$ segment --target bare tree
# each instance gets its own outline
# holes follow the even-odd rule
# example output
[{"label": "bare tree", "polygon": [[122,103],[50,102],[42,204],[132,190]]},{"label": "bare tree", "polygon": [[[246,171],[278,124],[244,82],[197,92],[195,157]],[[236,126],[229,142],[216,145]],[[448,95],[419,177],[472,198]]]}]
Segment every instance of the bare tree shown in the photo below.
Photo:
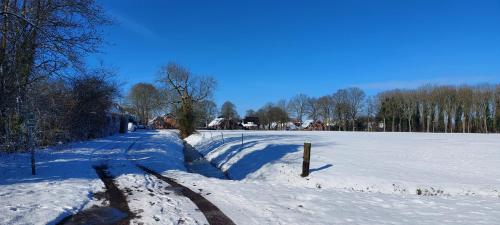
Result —
[{"label": "bare tree", "polygon": [[210,98],[216,85],[216,83],[214,79],[210,77],[205,77],[193,76],[186,68],[174,63],[170,63],[167,65],[162,67],[159,72],[159,81],[165,84],[170,97],[169,103],[177,110],[176,114],[177,122],[179,126],[181,138],[185,138],[195,132],[195,115],[193,107],[195,103],[205,100]]},{"label": "bare tree", "polygon": [[138,116],[141,123],[146,125],[151,117],[152,117],[154,112],[162,108],[162,105],[164,96],[162,96],[160,91],[156,87],[151,84],[143,83],[138,83],[133,86],[130,91],[128,96],[128,100],[132,110],[134,114]]},{"label": "bare tree", "polygon": [[319,112],[319,116],[322,118],[323,122],[329,131],[332,125],[333,109],[333,101],[332,96],[330,96],[326,95],[328,96],[323,96],[318,99],[317,102],[319,109],[318,107]]},{"label": "bare tree", "polygon": [[375,121],[376,117],[376,110],[381,106],[378,106],[379,101],[377,98],[377,96],[371,96],[367,98],[366,103],[367,122],[367,125],[368,131],[373,131],[373,124],[371,124]]},{"label": "bare tree", "polygon": [[349,117],[351,108],[350,108],[348,91],[345,89],[340,89],[335,92],[332,96],[332,103],[334,106],[333,112],[338,122],[338,126],[339,132],[342,128],[347,131],[348,121]]},{"label": "bare tree", "polygon": [[288,108],[291,113],[298,121],[302,123],[304,115],[305,115],[308,110],[308,99],[309,99],[306,95],[302,94],[298,94],[291,99],[288,104]]},{"label": "bare tree", "polygon": [[309,98],[308,97],[307,106],[307,113],[310,119],[311,119],[315,121],[319,119],[319,110],[318,99],[313,97]]},{"label": "bare tree", "polygon": [[477,118],[481,125],[479,126],[481,130],[485,133],[488,133],[488,120],[490,116],[490,108],[492,100],[492,93],[493,93],[490,86],[488,85],[483,85],[476,87],[474,91],[475,92],[474,96],[478,118]]},{"label": "bare tree", "polygon": [[236,106],[231,102],[229,101],[225,101],[221,107],[221,115],[224,119],[225,117],[225,122],[224,129],[228,129],[230,125],[230,122],[233,121],[237,120],[239,117],[239,116],[236,110]]},{"label": "bare tree", "polygon": [[209,123],[218,116],[219,111],[218,111],[216,103],[211,100],[204,100],[199,102],[197,102],[195,107],[195,111],[197,122],[196,121],[197,126],[202,127],[208,127]]},{"label": "bare tree", "polygon": [[472,104],[473,98],[472,100],[473,93],[471,88],[467,86],[462,86],[460,87],[459,87],[457,95],[459,100],[457,102],[459,108],[461,112],[460,114],[460,118],[462,127],[462,133],[471,132],[472,114]]},{"label": "bare tree", "polygon": [[356,121],[359,115],[359,114],[362,110],[365,96],[366,96],[364,92],[359,88],[355,87],[347,89],[348,97],[349,112],[350,118],[352,122],[352,130],[354,131],[356,127]]},{"label": "bare tree", "polygon": [[403,99],[402,97],[403,115],[407,120],[408,122],[408,131],[411,132],[412,132],[412,120],[414,115],[416,111],[416,96],[415,92],[411,91],[408,91],[404,94],[406,95]]}]

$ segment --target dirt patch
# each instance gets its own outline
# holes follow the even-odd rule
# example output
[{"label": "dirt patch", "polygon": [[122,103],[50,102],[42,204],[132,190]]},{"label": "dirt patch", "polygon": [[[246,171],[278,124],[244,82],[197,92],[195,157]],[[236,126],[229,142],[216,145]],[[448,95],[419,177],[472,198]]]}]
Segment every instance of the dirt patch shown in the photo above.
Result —
[{"label": "dirt patch", "polygon": [[104,198],[109,202],[109,206],[105,207],[96,207],[85,210],[65,218],[57,225],[96,224],[109,225],[113,224],[122,225],[126,225],[130,224],[130,220],[134,218],[134,214],[130,211],[125,194],[120,190],[114,182],[113,177],[109,174],[107,165],[102,165],[100,166],[95,166],[94,168],[97,174],[104,184],[106,189],[105,193],[99,193],[98,198]]},{"label": "dirt patch", "polygon": [[210,225],[235,225],[235,223],[228,217],[216,206],[206,199],[201,195],[182,185],[178,183],[174,180],[170,178],[163,176],[156,172],[146,167],[140,165],[136,165],[141,169],[147,173],[148,173],[163,181],[167,182],[169,184],[174,188],[178,189],[181,194],[189,198],[199,209],[205,216]]}]

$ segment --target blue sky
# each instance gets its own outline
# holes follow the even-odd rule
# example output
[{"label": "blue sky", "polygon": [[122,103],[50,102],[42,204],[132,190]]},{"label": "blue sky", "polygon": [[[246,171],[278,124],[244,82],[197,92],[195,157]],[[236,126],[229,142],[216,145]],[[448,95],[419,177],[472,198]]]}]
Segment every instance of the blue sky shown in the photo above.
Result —
[{"label": "blue sky", "polygon": [[107,12],[118,23],[105,29],[105,44],[102,53],[89,57],[91,63],[102,60],[107,65],[117,69],[118,79],[124,82],[124,93],[132,84],[140,82],[154,82],[160,66],[173,61],[188,67],[194,74],[211,75],[219,82],[214,98],[219,105],[228,100],[235,102],[241,115],[248,109],[257,109],[265,103],[289,98],[300,92],[314,97],[329,94],[340,88],[357,86],[363,89],[370,95],[382,90],[397,88],[411,88],[427,83],[452,84],[494,82],[500,82],[500,1],[477,0],[473,1],[450,0],[430,1],[423,0],[415,1],[361,1],[357,0],[335,1],[192,1],[188,0],[168,1],[98,0]]}]

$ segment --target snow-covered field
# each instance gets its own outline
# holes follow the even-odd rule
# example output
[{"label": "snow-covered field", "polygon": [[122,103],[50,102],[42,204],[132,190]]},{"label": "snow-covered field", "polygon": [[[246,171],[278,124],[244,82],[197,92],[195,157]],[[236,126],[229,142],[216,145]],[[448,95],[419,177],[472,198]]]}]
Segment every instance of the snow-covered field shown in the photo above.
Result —
[{"label": "snow-covered field", "polygon": [[[209,178],[193,173],[188,173],[183,161],[182,144],[174,131],[147,131],[72,144],[38,152],[38,176],[30,176],[29,156],[24,154],[0,155],[0,224],[54,224],[66,216],[91,207],[107,204],[95,196],[105,188],[91,166],[107,164],[119,188],[126,192],[129,208],[139,216],[133,219],[132,224],[207,224],[203,215],[190,200],[169,189],[169,185],[139,170],[134,164],[145,165],[200,193],[216,205],[237,224],[500,224],[500,169],[500,136],[495,134],[451,134],[327,132],[203,131],[188,138],[187,142],[194,146],[213,164],[222,169],[232,180]],[[302,150],[304,141],[312,142],[311,173],[307,178],[300,177],[302,162]]]},{"label": "snow-covered field", "polygon": [[[189,142],[236,181],[205,181],[197,178],[193,179],[215,194],[208,197],[217,203],[241,224],[324,224],[353,223],[371,224],[375,223],[426,224],[460,223],[465,224],[500,224],[500,169],[500,136],[496,134],[451,134],[328,132],[275,132],[215,131],[206,131],[188,138]],[[301,178],[302,150],[304,141],[312,141],[311,174],[308,178]]]}]

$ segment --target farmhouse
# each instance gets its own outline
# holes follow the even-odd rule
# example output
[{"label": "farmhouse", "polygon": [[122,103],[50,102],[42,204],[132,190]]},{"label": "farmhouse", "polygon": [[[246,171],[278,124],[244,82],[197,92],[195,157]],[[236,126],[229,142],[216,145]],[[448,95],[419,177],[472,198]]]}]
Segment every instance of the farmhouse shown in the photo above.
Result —
[{"label": "farmhouse", "polygon": [[221,117],[219,117],[210,122],[208,126],[209,129],[213,129],[217,130],[224,129],[236,129],[241,128],[239,124],[236,121],[228,119]]},{"label": "farmhouse", "polygon": [[302,125],[302,129],[306,130],[315,131],[320,131],[324,130],[324,125],[321,121],[317,120],[306,120]]},{"label": "farmhouse", "polygon": [[177,128],[176,123],[176,121],[173,115],[169,114],[165,114],[167,115],[159,116],[158,116],[148,122],[148,126],[154,129],[172,129]]}]

